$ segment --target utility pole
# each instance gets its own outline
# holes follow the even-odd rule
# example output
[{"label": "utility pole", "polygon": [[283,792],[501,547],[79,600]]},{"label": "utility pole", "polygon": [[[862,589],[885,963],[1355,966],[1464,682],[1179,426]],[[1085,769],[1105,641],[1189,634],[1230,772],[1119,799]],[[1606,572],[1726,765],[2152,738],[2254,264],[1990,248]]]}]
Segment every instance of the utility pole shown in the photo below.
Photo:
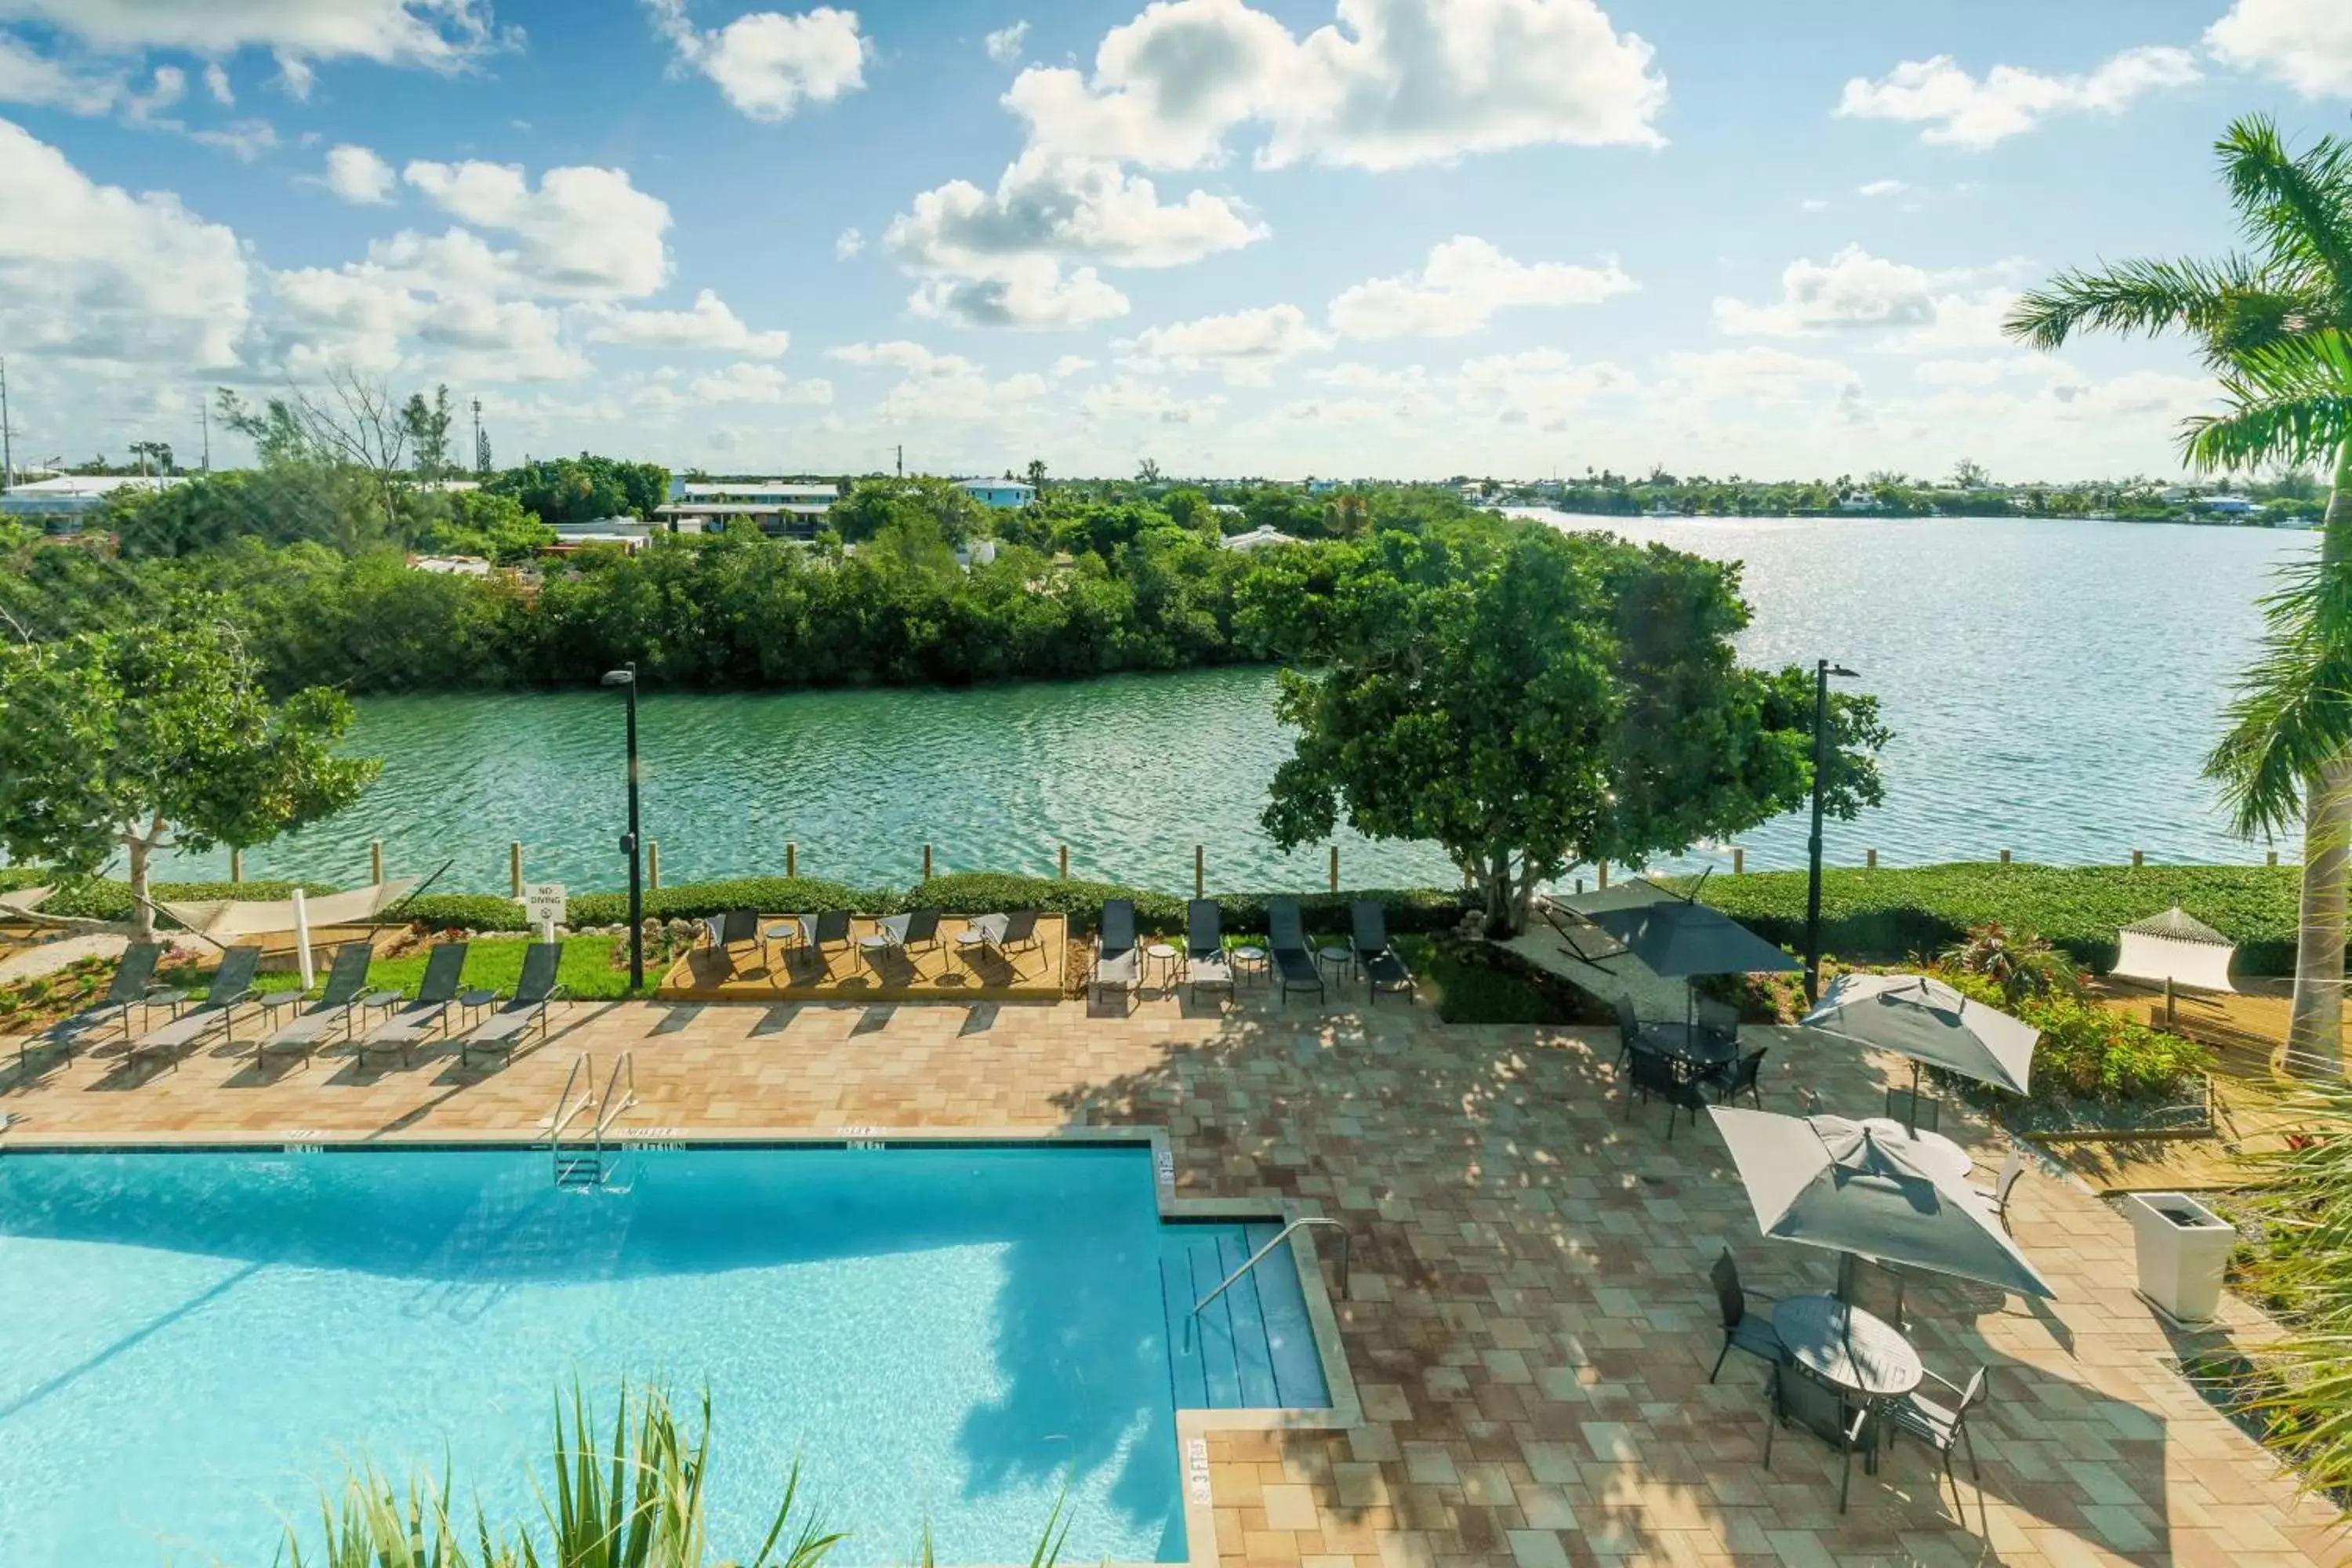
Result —
[{"label": "utility pole", "polygon": [[896,469],[898,477],[903,479],[904,475],[903,444],[899,444],[894,448],[896,453]]},{"label": "utility pole", "polygon": [[200,415],[203,434],[202,447],[202,471],[208,475],[210,471],[209,454],[209,427],[208,405],[200,401]]},{"label": "utility pole", "polygon": [[5,491],[13,485],[13,457],[11,442],[13,434],[8,416],[5,357],[0,357],[0,491]]},{"label": "utility pole", "polygon": [[491,457],[486,436],[481,428],[479,398],[471,399],[471,408],[474,430],[475,467],[478,478],[488,478],[491,466]]}]

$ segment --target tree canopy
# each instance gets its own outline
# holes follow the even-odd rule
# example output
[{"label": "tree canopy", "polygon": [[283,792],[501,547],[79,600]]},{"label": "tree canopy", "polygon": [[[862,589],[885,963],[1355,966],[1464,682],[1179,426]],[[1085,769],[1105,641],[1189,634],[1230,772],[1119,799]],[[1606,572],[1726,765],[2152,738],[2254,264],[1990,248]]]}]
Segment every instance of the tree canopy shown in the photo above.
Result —
[{"label": "tree canopy", "polygon": [[495,474],[484,486],[493,493],[509,494],[550,527],[624,515],[646,518],[667,499],[669,473],[661,464],[621,460],[583,453],[577,457],[538,460]]},{"label": "tree canopy", "polygon": [[[1534,887],[1582,862],[1633,863],[1744,830],[1805,801],[1811,781],[1812,679],[1801,668],[1768,673],[1738,666],[1729,639],[1748,620],[1734,565],[1603,536],[1520,526],[1442,539],[1390,532],[1336,554],[1336,571],[1259,612],[1299,666],[1282,673],[1277,716],[1299,731],[1293,755],[1277,769],[1264,825],[1285,848],[1327,837],[1340,819],[1366,837],[1434,840],[1484,889],[1490,931],[1519,928]],[[1874,752],[1886,737],[1871,697],[1835,696],[1827,809],[1843,817],[1881,798]]]}]

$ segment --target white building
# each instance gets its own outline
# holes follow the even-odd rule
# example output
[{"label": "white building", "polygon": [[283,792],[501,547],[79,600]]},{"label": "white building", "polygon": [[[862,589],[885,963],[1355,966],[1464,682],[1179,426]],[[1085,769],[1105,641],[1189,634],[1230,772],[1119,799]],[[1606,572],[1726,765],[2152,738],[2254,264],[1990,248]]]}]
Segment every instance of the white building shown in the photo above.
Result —
[{"label": "white building", "polygon": [[995,509],[1016,510],[1027,507],[1035,499],[1036,489],[1024,482],[1009,479],[974,479],[958,481],[958,487],[983,505]]},{"label": "white building", "polygon": [[0,513],[38,522],[53,531],[70,530],[104,505],[113,495],[125,490],[159,490],[183,482],[177,476],[103,476],[63,475],[14,486],[0,494]]},{"label": "white building", "polygon": [[1269,526],[1261,526],[1252,530],[1223,539],[1222,547],[1230,550],[1251,551],[1272,545],[1299,542],[1297,539]]},{"label": "white building", "polygon": [[550,549],[558,553],[567,553],[583,546],[593,544],[617,545],[631,554],[648,546],[656,525],[631,516],[618,516],[579,521],[552,524],[558,539]]},{"label": "white building", "polygon": [[656,510],[656,516],[680,531],[701,531],[707,523],[715,531],[738,517],[752,521],[767,533],[811,538],[839,498],[838,486],[772,480],[696,483],[672,479],[669,503]]}]

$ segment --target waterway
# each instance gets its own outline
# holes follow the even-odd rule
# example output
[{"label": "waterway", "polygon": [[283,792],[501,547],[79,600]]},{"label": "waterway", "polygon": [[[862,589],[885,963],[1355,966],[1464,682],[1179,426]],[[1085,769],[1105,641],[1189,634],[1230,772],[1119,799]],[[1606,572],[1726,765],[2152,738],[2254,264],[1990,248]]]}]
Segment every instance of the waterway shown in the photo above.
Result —
[{"label": "waterway", "polygon": [[[1745,563],[1743,586],[1755,615],[1739,645],[1750,663],[1836,659],[1856,669],[1895,733],[1884,754],[1886,804],[1830,831],[1828,858],[1854,864],[1872,847],[1890,865],[1995,856],[2073,862],[2258,860],[2263,847],[2232,838],[2200,771],[2234,672],[2248,661],[2274,568],[2312,550],[2311,534],[2172,525],[1961,520],[1606,520],[1548,516],[1558,527],[1601,528]],[[642,705],[645,834],[660,844],[665,881],[781,872],[788,841],[803,873],[892,887],[913,881],[928,842],[938,868],[1051,871],[1066,844],[1073,874],[1185,889],[1201,844],[1213,888],[1319,888],[1328,869],[1322,847],[1280,855],[1257,827],[1268,782],[1290,743],[1270,714],[1271,671],[1230,669],[982,689],[648,697]],[[247,874],[363,881],[370,840],[382,841],[394,874],[427,870],[453,858],[442,888],[502,891],[509,841],[524,843],[529,879],[604,889],[623,882],[622,700],[614,692],[376,699],[363,702],[354,748],[386,759],[383,775],[359,805],[333,820],[246,855]],[[1342,879],[1350,886],[1450,883],[1454,874],[1433,846],[1371,843],[1341,835]],[[1790,816],[1740,836],[1751,868],[1802,864],[1804,823]],[[173,875],[224,874],[226,855],[179,858]],[[1697,847],[1691,863],[1723,862],[1723,847]]]}]

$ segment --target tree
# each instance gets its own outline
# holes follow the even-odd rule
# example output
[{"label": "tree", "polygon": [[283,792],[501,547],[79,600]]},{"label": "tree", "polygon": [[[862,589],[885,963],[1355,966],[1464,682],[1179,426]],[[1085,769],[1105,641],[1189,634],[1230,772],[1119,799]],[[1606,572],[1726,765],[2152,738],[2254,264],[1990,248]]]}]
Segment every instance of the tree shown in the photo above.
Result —
[{"label": "tree", "polygon": [[271,397],[261,411],[254,411],[228,388],[218,389],[218,408],[229,428],[253,440],[263,463],[318,462],[348,468],[365,476],[374,494],[385,535],[398,534],[400,501],[407,484],[407,456],[411,434],[405,415],[385,385],[340,365],[328,371],[326,395],[316,397],[289,383],[289,397]]},{"label": "tree", "polygon": [[167,476],[173,472],[174,465],[173,448],[167,441],[134,441],[129,445],[128,450],[132,458],[141,461],[143,471],[152,463],[152,472]]},{"label": "tree", "polygon": [[1990,487],[1993,481],[1990,472],[1986,467],[1971,459],[1962,458],[1956,465],[1950,479],[1954,487],[1965,490],[1976,490]]},{"label": "tree", "polygon": [[645,519],[667,500],[669,472],[662,465],[618,460],[582,452],[578,457],[541,460],[503,471],[487,482],[487,489],[510,495],[551,527],[569,522],[585,522],[625,513]]},{"label": "tree", "polygon": [[1137,483],[1146,486],[1153,486],[1161,482],[1161,470],[1155,459],[1145,458],[1139,463]]},{"label": "tree", "polygon": [[2021,300],[2006,326],[2011,336],[2053,350],[2082,331],[2188,335],[2231,390],[2231,413],[2189,431],[2189,457],[2207,468],[2276,459],[2327,461],[2336,476],[2317,562],[2267,601],[2265,647],[2229,710],[2230,729],[2207,763],[2242,836],[2284,833],[2302,817],[2304,854],[2295,979],[2288,1042],[2292,1060],[2323,1070],[2341,1070],[2347,868],[2352,866],[2352,756],[2340,683],[2323,702],[2308,700],[2352,665],[2352,444],[2326,419],[2328,342],[2352,331],[2352,143],[2324,136],[2300,155],[2292,155],[2266,116],[2234,121],[2215,146],[2221,174],[2249,251],[2217,259],[2130,260],[2096,273],[2066,271]]},{"label": "tree", "polygon": [[[1367,837],[1434,840],[1483,891],[1487,931],[1500,936],[1522,928],[1534,889],[1580,862],[1634,863],[1743,830],[1805,801],[1811,776],[1811,675],[1793,667],[1771,675],[1737,666],[1730,639],[1747,622],[1735,566],[1596,535],[1531,527],[1452,541],[1391,531],[1339,552],[1338,569],[1305,592],[1279,584],[1255,608],[1288,655],[1309,665],[1282,672],[1276,711],[1299,732],[1292,756],[1278,767],[1263,823],[1286,849],[1326,837],[1339,818]],[[1873,698],[1837,696],[1828,808],[1843,818],[1881,796],[1874,752],[1885,738]]]},{"label": "tree", "polygon": [[1026,466],[1026,479],[1032,489],[1041,496],[1045,493],[1046,479],[1046,467],[1043,459],[1033,458]]},{"label": "tree", "polygon": [[148,872],[156,849],[255,846],[349,805],[375,776],[381,763],[335,755],[334,748],[352,721],[352,709],[340,693],[311,687],[273,708],[262,692],[257,662],[226,629],[209,626],[180,630],[79,634],[68,639],[0,648],[0,843],[13,858],[46,860],[70,873],[95,874],[120,850],[126,852],[137,936],[145,941],[154,932]]},{"label": "tree", "polygon": [[449,453],[449,437],[453,414],[448,387],[440,384],[429,404],[422,392],[413,393],[401,411],[401,420],[413,453],[414,470],[420,479],[434,480],[447,477],[453,469]]}]

